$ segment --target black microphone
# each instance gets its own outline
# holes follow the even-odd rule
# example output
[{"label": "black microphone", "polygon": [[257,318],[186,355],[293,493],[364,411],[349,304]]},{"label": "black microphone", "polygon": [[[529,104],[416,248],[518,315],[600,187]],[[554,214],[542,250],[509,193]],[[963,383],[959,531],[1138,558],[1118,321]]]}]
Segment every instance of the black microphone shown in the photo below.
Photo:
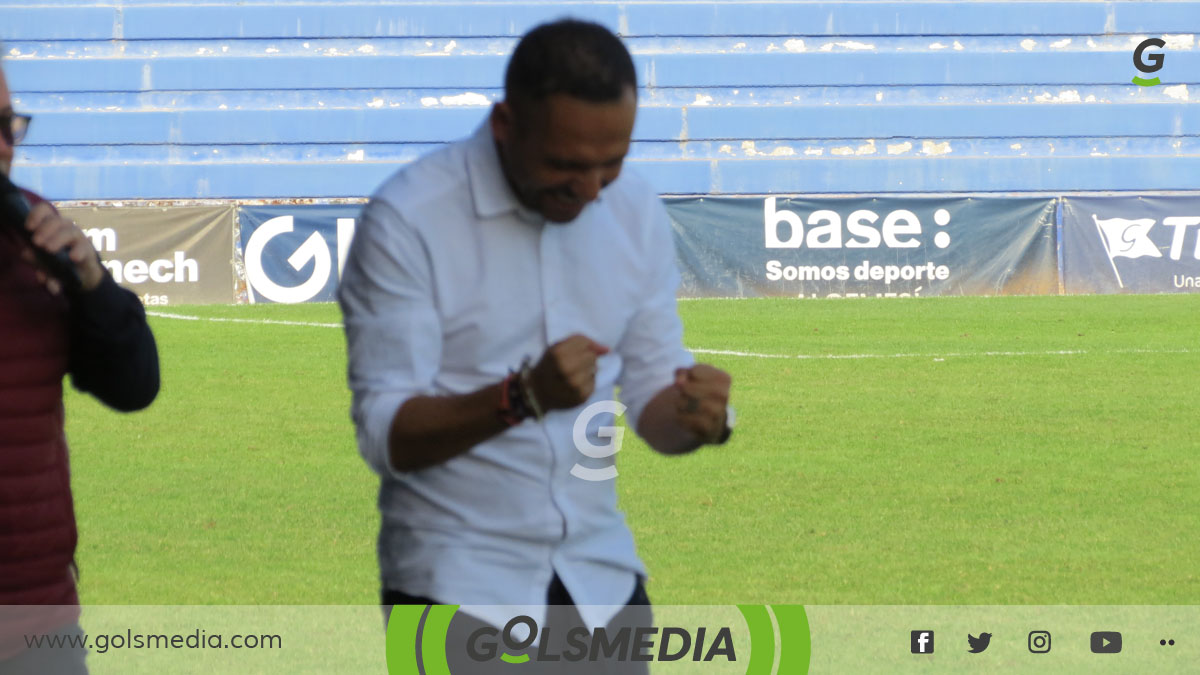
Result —
[{"label": "black microphone", "polygon": [[23,192],[4,174],[0,172],[0,223],[5,223],[20,234],[33,250],[40,264],[62,283],[69,291],[79,290],[82,286],[75,263],[69,258],[69,249],[65,247],[52,255],[32,242],[32,234],[25,226],[31,207]]}]

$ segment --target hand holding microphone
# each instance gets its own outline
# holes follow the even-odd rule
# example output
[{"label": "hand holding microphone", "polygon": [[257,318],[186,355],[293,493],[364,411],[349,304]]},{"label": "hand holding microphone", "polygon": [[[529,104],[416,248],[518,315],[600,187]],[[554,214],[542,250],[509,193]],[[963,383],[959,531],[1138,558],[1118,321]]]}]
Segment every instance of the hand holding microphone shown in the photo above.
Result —
[{"label": "hand holding microphone", "polygon": [[17,231],[30,246],[34,257],[43,269],[51,275],[44,280],[51,292],[57,292],[64,288],[69,291],[89,291],[98,286],[106,274],[90,241],[74,223],[64,218],[48,203],[40,203],[31,207],[24,195],[6,176],[0,173],[0,223]]}]

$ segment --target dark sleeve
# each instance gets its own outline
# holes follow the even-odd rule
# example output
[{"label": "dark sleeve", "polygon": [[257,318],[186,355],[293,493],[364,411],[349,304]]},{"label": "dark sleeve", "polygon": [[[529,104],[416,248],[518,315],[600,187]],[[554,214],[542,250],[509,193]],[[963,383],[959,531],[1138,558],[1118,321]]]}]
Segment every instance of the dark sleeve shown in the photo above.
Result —
[{"label": "dark sleeve", "polygon": [[155,340],[146,320],[144,308],[135,294],[118,286],[111,276],[106,274],[101,284],[91,291],[74,294],[70,299],[71,342],[69,371],[73,385],[79,390],[90,393],[102,402],[119,411],[128,412],[146,408],[155,398],[159,389],[159,364]]}]

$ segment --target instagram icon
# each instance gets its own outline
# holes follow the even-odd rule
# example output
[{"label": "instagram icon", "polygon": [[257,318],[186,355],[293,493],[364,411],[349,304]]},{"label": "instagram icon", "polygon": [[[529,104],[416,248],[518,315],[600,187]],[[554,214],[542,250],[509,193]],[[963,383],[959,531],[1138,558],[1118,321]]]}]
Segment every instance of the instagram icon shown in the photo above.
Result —
[{"label": "instagram icon", "polygon": [[1051,634],[1047,631],[1031,631],[1028,636],[1028,648],[1031,653],[1048,653],[1051,649]]}]

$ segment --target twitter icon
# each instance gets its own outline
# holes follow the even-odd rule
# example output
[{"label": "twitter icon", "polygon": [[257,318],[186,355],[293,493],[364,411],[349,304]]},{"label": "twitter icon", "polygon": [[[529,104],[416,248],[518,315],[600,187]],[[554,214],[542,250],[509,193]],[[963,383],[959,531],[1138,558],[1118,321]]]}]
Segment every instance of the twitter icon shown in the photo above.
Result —
[{"label": "twitter icon", "polygon": [[968,634],[969,652],[972,653],[981,653],[987,649],[990,643],[992,636],[992,634],[984,632],[977,637]]}]

